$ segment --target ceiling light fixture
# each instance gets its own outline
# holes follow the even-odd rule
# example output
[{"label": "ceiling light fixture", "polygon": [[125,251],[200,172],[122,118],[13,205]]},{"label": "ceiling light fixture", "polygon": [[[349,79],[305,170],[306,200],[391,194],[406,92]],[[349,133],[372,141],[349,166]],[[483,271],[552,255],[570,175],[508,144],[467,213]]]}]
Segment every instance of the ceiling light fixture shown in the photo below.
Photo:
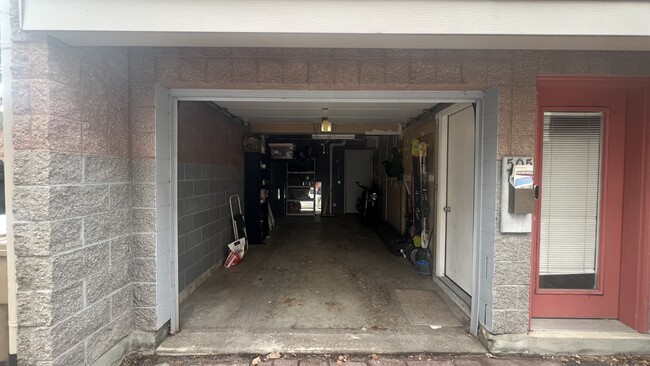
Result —
[{"label": "ceiling light fixture", "polygon": [[311,136],[313,140],[353,140],[357,137],[353,134],[312,134]]},{"label": "ceiling light fixture", "polygon": [[321,119],[321,132],[331,132],[331,124],[327,116],[328,108],[323,108],[322,111],[323,116]]}]

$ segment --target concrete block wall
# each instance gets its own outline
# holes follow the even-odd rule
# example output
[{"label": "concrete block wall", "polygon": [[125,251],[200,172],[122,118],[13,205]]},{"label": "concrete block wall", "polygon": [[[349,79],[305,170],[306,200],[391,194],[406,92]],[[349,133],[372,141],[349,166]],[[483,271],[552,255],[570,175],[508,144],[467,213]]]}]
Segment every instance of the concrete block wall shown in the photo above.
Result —
[{"label": "concrete block wall", "polygon": [[5,70],[5,88],[11,88],[12,98],[8,107],[12,111],[13,204],[13,223],[16,264],[18,339],[18,356],[20,365],[73,365],[90,364],[132,331],[133,325],[130,237],[129,107],[128,62],[126,48],[74,48],[40,34],[24,33],[17,29],[18,19],[17,4],[14,0],[11,15],[13,34],[3,36],[3,44],[11,49],[12,66]]},{"label": "concrete block wall", "polygon": [[242,144],[243,126],[204,102],[180,102],[178,116],[178,215],[179,291],[192,292],[205,278],[201,277],[224,259],[227,253],[226,245],[233,240],[233,235],[228,200],[231,195],[238,193],[243,201],[243,181],[244,177]]},{"label": "concrete block wall", "polygon": [[228,199],[232,194],[239,194],[243,199],[243,169],[232,167],[223,167],[211,165],[184,163],[178,163],[178,184],[179,188],[178,205],[179,229],[178,233],[179,271],[179,292],[191,286],[192,290],[200,284],[196,281],[202,275],[224,260],[227,253],[227,244],[234,241]]},{"label": "concrete block wall", "polygon": [[[532,155],[534,148],[536,93],[536,77],[545,74],[568,75],[650,76],[650,52],[542,51],[516,50],[419,50],[385,49],[290,49],[268,48],[167,48],[145,47],[130,49],[130,71],[133,102],[137,103],[149,99],[156,83],[172,88],[272,89],[371,90],[485,90],[493,86],[499,86],[498,129],[498,158],[509,155]],[[503,234],[499,232],[498,202],[495,219],[494,268],[487,268],[492,274],[492,306],[492,331],[497,334],[527,332],[531,235]],[[133,127],[153,124],[153,114],[139,113]],[[152,141],[146,134],[141,134],[144,145]]]},{"label": "concrete block wall", "polygon": [[138,275],[134,277],[134,328],[143,331],[158,331],[157,306],[157,262],[156,264],[158,234],[156,230],[156,184],[157,180],[156,171],[156,129],[155,88],[144,90],[130,85],[130,122],[131,154],[130,169],[133,193],[132,210],[132,244],[131,248],[133,260],[132,271]]}]

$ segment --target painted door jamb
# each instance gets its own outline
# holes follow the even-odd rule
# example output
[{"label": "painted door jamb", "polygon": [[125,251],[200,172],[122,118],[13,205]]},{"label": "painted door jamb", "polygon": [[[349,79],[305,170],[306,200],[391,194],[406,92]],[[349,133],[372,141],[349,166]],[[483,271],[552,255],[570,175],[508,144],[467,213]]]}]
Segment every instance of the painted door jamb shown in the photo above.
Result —
[{"label": "painted door jamb", "polygon": [[471,302],[470,331],[472,335],[477,336],[479,323],[480,276],[479,269],[479,263],[481,256],[481,228],[483,215],[482,214],[482,192],[483,182],[482,177],[483,155],[483,133],[484,123],[483,119],[484,97],[476,100],[474,109],[475,115],[475,158],[474,171],[475,177],[474,182],[475,186],[474,203],[473,248],[473,257],[472,261],[473,277],[473,288]]},{"label": "painted door jamb", "polygon": [[170,252],[171,270],[170,276],[171,278],[171,297],[170,334],[176,334],[179,330],[179,310],[180,306],[179,302],[178,269],[178,199],[177,184],[178,174],[177,170],[178,166],[177,162],[178,156],[178,100],[170,91],[171,129],[171,170],[171,224],[170,228],[171,244]]}]

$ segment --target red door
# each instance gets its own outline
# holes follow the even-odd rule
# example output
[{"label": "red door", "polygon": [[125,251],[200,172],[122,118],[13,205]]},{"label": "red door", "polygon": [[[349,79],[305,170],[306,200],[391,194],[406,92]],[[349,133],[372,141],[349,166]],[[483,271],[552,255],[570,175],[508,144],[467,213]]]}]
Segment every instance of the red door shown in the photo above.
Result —
[{"label": "red door", "polygon": [[574,318],[619,318],[619,286],[620,274],[625,130],[626,124],[626,95],[624,89],[613,87],[602,88],[585,82],[548,80],[538,80],[538,103],[534,182],[538,187],[532,232],[533,238],[531,306],[531,317]]}]

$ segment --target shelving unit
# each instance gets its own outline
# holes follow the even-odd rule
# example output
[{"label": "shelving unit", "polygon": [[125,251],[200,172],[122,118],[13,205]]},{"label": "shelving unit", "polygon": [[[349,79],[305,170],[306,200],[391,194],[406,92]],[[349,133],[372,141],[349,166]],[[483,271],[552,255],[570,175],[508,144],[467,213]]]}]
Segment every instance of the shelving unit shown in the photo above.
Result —
[{"label": "shelving unit", "polygon": [[270,159],[267,154],[261,153],[260,142],[256,143],[247,138],[244,142],[244,167],[245,171],[244,188],[244,195],[243,199],[245,210],[245,218],[249,244],[262,244],[269,232],[268,221],[268,205],[260,203],[260,191],[262,187],[272,187],[272,172],[270,168]]},{"label": "shelving unit", "polygon": [[301,216],[314,215],[316,207],[316,197],[315,182],[314,159],[300,160],[288,161],[287,168],[287,172],[285,189],[286,205],[286,214],[290,216]]}]

